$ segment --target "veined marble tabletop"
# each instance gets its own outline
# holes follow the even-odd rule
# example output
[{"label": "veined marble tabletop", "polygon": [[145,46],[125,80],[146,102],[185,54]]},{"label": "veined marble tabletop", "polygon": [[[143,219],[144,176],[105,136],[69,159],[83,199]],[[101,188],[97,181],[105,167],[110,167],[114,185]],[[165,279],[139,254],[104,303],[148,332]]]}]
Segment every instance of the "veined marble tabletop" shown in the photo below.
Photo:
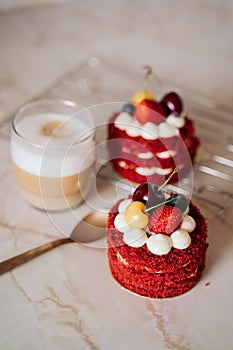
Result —
[{"label": "veined marble tabletop", "polygon": [[[0,13],[0,73],[1,89],[0,120],[4,122],[1,126],[0,147],[0,196],[1,200],[0,221],[0,261],[4,260],[39,245],[70,233],[74,225],[91,209],[84,204],[70,212],[48,214],[33,208],[23,200],[17,189],[13,176],[10,158],[10,141],[8,136],[9,118],[18,107],[29,100],[42,95],[74,99],[90,106],[96,103],[119,101],[130,98],[131,92],[139,87],[140,69],[144,63],[156,64],[156,69],[161,72],[161,78],[168,82],[184,95],[187,108],[196,125],[208,157],[200,160],[194,169],[194,201],[202,210],[207,219],[209,227],[209,246],[205,271],[198,285],[186,294],[171,299],[157,300],[140,297],[125,290],[112,278],[108,265],[106,249],[94,249],[81,246],[76,243],[62,246],[0,277],[0,293],[2,304],[0,310],[0,350],[39,349],[90,349],[94,350],[123,349],[166,349],[189,350],[212,349],[232,349],[233,309],[232,297],[233,279],[231,270],[233,261],[232,209],[232,136],[231,79],[229,39],[231,6],[224,2],[222,7],[204,2],[182,3],[179,14],[175,18],[173,2],[146,2],[136,1],[134,5],[120,1],[108,8],[107,2],[101,0],[101,7],[89,0],[84,4],[69,3]],[[116,181],[108,181],[109,169],[105,169],[104,177],[98,179],[98,187],[101,195],[109,205],[124,195],[126,186],[120,182],[116,190]],[[87,201],[98,207],[100,200],[90,193]],[[180,35],[184,32],[193,39],[184,46]],[[151,7],[156,13],[157,24],[155,32]],[[132,18],[139,18],[138,25],[131,27]],[[218,53],[216,58],[214,42],[217,36]],[[212,75],[218,66],[218,75],[215,80]],[[198,47],[200,51],[198,57],[193,55]],[[225,66],[218,65],[223,57]],[[130,55],[128,48],[132,48],[134,57]],[[102,58],[90,58],[93,54]],[[174,58],[172,65],[167,59]],[[215,37],[210,32],[214,28]]]}]

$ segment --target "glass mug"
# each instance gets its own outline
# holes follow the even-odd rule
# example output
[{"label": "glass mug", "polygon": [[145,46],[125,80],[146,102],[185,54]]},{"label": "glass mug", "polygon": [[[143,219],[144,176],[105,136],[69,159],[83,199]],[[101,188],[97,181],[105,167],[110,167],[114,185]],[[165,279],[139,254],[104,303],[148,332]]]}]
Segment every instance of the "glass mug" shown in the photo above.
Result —
[{"label": "glass mug", "polygon": [[95,160],[95,149],[93,120],[87,108],[83,109],[74,102],[66,100],[39,100],[23,106],[14,117],[12,122],[11,139],[11,155],[16,182],[24,198],[32,205],[37,208],[45,210],[54,211],[68,209],[77,205],[83,201],[89,189],[90,180],[94,172]]}]

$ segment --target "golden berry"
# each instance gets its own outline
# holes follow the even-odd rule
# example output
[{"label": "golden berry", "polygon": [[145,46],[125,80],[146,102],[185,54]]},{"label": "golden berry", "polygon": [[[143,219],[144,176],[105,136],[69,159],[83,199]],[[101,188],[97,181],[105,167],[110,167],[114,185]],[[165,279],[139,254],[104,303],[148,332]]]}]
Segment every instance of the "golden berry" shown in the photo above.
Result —
[{"label": "golden berry", "polygon": [[139,104],[142,100],[146,99],[151,100],[155,100],[155,98],[153,94],[151,92],[147,91],[148,92],[142,91],[138,91],[140,92],[135,93],[133,97],[132,98],[132,103],[135,105]]},{"label": "golden berry", "polygon": [[126,223],[132,227],[132,228],[136,228],[141,229],[146,227],[148,223],[149,219],[148,220],[148,215],[142,211],[146,208],[145,204],[139,201],[134,201],[128,206],[124,214]]}]

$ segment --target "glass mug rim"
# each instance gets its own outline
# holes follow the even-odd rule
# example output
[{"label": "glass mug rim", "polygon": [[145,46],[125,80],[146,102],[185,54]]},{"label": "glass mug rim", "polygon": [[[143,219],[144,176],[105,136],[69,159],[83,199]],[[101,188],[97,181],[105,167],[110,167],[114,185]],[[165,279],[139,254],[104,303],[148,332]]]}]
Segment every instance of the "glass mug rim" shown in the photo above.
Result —
[{"label": "glass mug rim", "polygon": [[[67,117],[68,119],[74,117],[74,116],[82,111],[88,110],[88,107],[84,107],[71,100],[67,99],[56,99],[42,98],[44,99],[40,99],[33,101],[29,102],[21,106],[18,110],[13,117],[12,122],[11,124],[13,133],[18,137],[24,142],[29,145],[35,148],[42,150],[44,149],[45,145],[32,142],[19,133],[19,132],[16,125],[17,124],[17,120],[26,110],[37,106],[48,105],[57,104],[73,108],[80,106],[82,108],[78,111],[74,112],[75,113]],[[88,140],[94,138],[95,134],[94,121],[92,117],[91,118],[92,126],[90,126],[89,134],[85,137],[75,141],[69,147],[70,148],[74,148]],[[57,146],[56,148],[50,148],[51,151],[56,150],[58,150]],[[68,148],[65,146],[58,149],[60,149],[60,150]],[[65,122],[66,118],[64,121]]]}]

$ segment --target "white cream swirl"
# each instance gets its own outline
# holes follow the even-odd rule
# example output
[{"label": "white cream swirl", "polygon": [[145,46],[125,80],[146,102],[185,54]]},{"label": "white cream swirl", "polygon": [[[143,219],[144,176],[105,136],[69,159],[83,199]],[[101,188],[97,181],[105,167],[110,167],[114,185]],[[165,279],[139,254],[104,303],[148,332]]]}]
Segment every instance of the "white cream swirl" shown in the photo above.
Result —
[{"label": "white cream swirl", "polygon": [[126,112],[121,112],[117,117],[115,120],[114,124],[118,129],[122,130],[126,130],[126,128],[131,126],[133,117],[129,114]]},{"label": "white cream swirl", "polygon": [[174,248],[181,249],[181,250],[184,249],[188,248],[191,243],[191,238],[189,234],[189,233],[182,229],[179,229],[175,231],[171,234],[172,245]]},{"label": "white cream swirl", "polygon": [[[146,140],[154,140],[158,138],[167,138],[179,135],[179,129],[178,131],[179,126],[174,124],[176,121],[171,118],[166,120],[158,125],[152,122],[148,122],[142,125],[137,119],[126,112],[121,112],[115,120],[114,125],[119,129],[126,132],[130,137],[136,137],[140,136]],[[173,117],[179,119],[183,117]]]},{"label": "white cream swirl", "polygon": [[176,116],[172,114],[171,114],[166,118],[166,122],[171,125],[177,128],[182,128],[185,124],[185,117],[183,116]]},{"label": "white cream swirl", "polygon": [[157,234],[155,235],[151,235],[146,242],[148,250],[154,254],[159,255],[164,255],[169,253],[172,247],[172,242],[170,237],[166,235],[162,234]]}]

